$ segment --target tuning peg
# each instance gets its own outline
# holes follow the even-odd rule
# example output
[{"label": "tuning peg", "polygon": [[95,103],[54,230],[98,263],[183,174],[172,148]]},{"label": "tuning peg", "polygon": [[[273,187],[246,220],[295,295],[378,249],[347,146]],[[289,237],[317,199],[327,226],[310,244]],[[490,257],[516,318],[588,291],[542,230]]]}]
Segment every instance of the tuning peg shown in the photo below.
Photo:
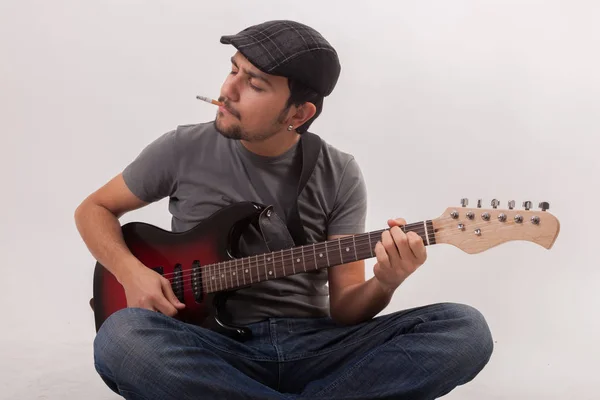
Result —
[{"label": "tuning peg", "polygon": [[540,203],[539,204],[539,208],[543,211],[549,210],[550,206],[548,202],[542,202]]},{"label": "tuning peg", "polygon": [[463,198],[462,197],[461,202],[462,207],[466,207],[468,204],[468,200],[467,198]]},{"label": "tuning peg", "polygon": [[496,199],[493,199],[491,202],[491,206],[495,209],[499,206],[500,202]]},{"label": "tuning peg", "polygon": [[515,201],[514,200],[510,200],[508,203],[508,207],[510,210],[514,209],[515,205]]},{"label": "tuning peg", "polygon": [[479,199],[477,202],[477,208],[481,208],[482,206],[482,199]]},{"label": "tuning peg", "polygon": [[523,206],[525,210],[530,210],[530,209],[532,206],[532,202],[530,201],[525,201],[524,203],[523,201]]}]

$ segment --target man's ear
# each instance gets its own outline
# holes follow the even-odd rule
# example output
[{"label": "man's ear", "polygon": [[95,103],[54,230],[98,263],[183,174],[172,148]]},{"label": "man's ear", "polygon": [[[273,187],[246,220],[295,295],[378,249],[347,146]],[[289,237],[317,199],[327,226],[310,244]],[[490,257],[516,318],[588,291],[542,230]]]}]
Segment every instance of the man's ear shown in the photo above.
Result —
[{"label": "man's ear", "polygon": [[306,102],[301,105],[297,107],[292,105],[291,110],[296,110],[292,115],[290,120],[290,124],[296,129],[301,126],[315,115],[316,111],[316,106],[310,102]]}]

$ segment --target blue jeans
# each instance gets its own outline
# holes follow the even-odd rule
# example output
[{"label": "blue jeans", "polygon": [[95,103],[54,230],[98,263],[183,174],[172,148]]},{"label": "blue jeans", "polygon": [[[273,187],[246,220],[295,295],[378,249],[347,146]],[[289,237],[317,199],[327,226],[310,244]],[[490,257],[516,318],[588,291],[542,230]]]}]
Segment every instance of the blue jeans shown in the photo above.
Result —
[{"label": "blue jeans", "polygon": [[246,342],[240,342],[210,330],[187,324],[156,312],[135,308],[123,309],[110,316],[101,327],[94,342],[95,368],[109,387],[127,399],[407,399],[415,400],[438,398],[474,378],[483,368],[491,357],[493,342],[487,323],[481,313],[469,306],[450,303],[441,303],[392,313],[352,326],[338,326],[329,318],[274,318],[249,325],[254,336]]}]

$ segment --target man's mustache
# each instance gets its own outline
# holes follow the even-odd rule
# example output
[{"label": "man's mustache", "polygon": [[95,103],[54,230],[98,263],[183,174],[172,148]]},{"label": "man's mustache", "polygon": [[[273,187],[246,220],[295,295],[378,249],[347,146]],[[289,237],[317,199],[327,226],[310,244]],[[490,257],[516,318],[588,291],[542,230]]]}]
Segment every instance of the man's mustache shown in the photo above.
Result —
[{"label": "man's mustache", "polygon": [[226,108],[231,114],[235,116],[239,119],[241,119],[240,115],[236,110],[232,108],[227,100],[222,96],[217,99],[224,104],[224,108]]}]

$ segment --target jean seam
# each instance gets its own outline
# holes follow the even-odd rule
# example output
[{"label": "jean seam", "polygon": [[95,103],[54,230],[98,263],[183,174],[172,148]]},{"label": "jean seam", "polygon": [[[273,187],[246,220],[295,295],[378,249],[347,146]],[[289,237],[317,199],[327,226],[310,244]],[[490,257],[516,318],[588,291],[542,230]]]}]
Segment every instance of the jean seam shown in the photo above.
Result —
[{"label": "jean seam", "polygon": [[272,344],[276,351],[277,355],[277,369],[278,373],[277,386],[277,390],[279,391],[281,387],[281,362],[282,356],[279,347],[277,343],[277,329],[275,325],[275,321],[271,320],[269,324],[269,327]]},{"label": "jean seam", "polygon": [[[306,353],[302,353],[292,358],[282,360],[285,362],[290,362],[295,361],[300,359],[304,359],[316,357],[335,352],[345,348],[362,342],[380,334],[381,333],[389,330],[389,329],[397,327],[400,323],[406,321],[398,321],[389,326],[373,333],[351,342],[334,348],[318,352]],[[419,317],[416,317],[412,319],[425,323],[423,319]]]}]

